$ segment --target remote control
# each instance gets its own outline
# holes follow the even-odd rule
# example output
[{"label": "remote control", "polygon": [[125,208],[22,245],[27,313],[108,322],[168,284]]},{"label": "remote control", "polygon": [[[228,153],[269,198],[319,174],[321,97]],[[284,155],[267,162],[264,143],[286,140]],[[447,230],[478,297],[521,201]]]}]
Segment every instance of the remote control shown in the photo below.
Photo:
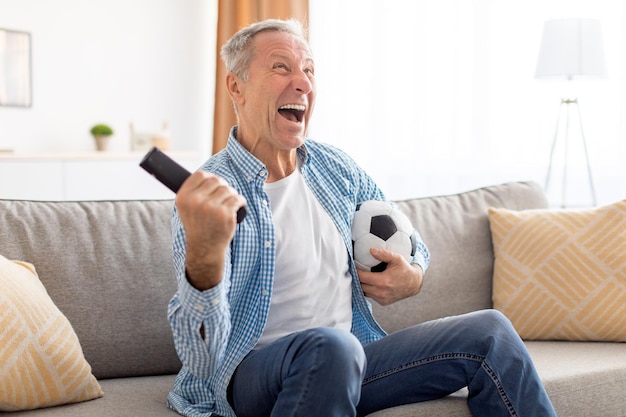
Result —
[{"label": "remote control", "polygon": [[[153,147],[143,158],[139,165],[149,173],[175,193],[177,193],[182,184],[191,174],[191,173],[157,148]],[[246,216],[247,212],[244,206],[237,211],[237,223],[241,223]]]}]

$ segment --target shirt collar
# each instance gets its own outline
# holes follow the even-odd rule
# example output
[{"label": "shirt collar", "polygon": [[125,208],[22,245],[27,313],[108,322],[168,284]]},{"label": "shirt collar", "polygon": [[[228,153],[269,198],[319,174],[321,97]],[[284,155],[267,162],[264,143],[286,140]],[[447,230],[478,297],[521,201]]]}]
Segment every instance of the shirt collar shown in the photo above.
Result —
[{"label": "shirt collar", "polygon": [[[265,165],[239,143],[236,137],[237,133],[237,126],[233,126],[230,131],[226,149],[227,153],[229,154],[235,165],[243,174],[247,181],[249,182],[257,178],[263,178],[264,182],[268,174]],[[307,141],[297,149],[297,156],[300,160],[303,167],[309,162],[309,153],[306,146],[306,142]]]}]

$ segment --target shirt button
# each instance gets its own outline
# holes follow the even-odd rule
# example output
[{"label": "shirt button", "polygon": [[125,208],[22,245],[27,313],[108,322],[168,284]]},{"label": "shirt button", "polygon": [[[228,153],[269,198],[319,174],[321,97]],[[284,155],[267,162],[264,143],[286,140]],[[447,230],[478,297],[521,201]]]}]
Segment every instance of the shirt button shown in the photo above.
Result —
[{"label": "shirt button", "polygon": [[262,200],[262,204],[263,206],[267,206],[268,204],[267,200]]},{"label": "shirt button", "polygon": [[262,296],[266,297],[267,295],[268,297],[269,292],[265,289],[263,289],[262,292]]},{"label": "shirt button", "polygon": [[266,248],[270,248],[271,246],[271,241],[268,240],[264,242],[264,247]]},{"label": "shirt button", "polygon": [[264,170],[259,171],[259,176],[264,177],[267,175],[267,171],[263,169]]},{"label": "shirt button", "polygon": [[194,308],[198,311],[200,312],[204,311],[204,306],[200,303],[196,303],[198,304],[195,304]]}]

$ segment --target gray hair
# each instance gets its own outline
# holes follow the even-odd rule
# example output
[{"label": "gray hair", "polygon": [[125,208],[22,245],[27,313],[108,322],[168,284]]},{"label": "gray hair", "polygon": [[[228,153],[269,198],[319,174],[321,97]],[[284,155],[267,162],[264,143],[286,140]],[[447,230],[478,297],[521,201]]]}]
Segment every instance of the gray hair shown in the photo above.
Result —
[{"label": "gray hair", "polygon": [[227,41],[221,48],[221,57],[225,64],[227,72],[232,72],[245,81],[247,81],[249,65],[255,55],[255,51],[252,45],[252,38],[259,33],[266,31],[276,31],[289,33],[301,39],[308,45],[306,36],[306,32],[301,23],[294,18],[287,20],[269,19],[254,23],[240,30]]}]

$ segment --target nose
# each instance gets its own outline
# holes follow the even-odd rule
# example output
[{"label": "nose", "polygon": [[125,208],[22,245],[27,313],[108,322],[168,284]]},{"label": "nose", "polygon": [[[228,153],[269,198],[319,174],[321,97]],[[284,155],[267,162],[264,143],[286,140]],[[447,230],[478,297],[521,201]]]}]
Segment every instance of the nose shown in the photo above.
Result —
[{"label": "nose", "polygon": [[309,94],[313,89],[313,79],[306,73],[302,71],[297,71],[294,76],[292,83],[295,89],[299,92],[305,94]]}]

